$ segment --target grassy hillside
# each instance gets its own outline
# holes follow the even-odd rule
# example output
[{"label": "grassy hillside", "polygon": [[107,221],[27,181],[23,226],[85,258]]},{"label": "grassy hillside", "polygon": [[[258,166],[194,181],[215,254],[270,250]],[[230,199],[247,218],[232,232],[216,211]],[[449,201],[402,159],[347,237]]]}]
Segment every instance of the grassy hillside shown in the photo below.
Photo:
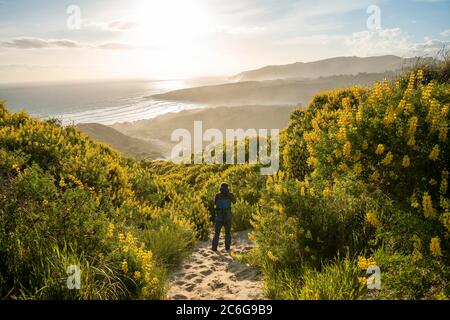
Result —
[{"label": "grassy hillside", "polygon": [[164,158],[162,149],[158,144],[140,139],[129,137],[110,127],[96,123],[84,123],[76,125],[78,129],[87,135],[92,139],[99,142],[107,144],[120,151],[125,155],[139,159],[159,159]]},{"label": "grassy hillside", "polygon": [[[22,113],[10,114],[2,104],[0,114],[0,297],[8,299],[88,299],[97,298],[120,299],[162,299],[165,295],[167,273],[186,256],[196,239],[205,239],[210,232],[214,193],[222,181],[228,182],[239,200],[234,209],[233,230],[242,230],[252,226],[251,238],[256,242],[255,250],[238,258],[259,268],[264,275],[266,296],[279,299],[448,299],[450,295],[450,225],[448,175],[449,142],[448,135],[450,92],[448,73],[425,69],[393,82],[375,83],[373,90],[356,87],[323,93],[315,96],[306,109],[293,111],[288,127],[282,133],[282,170],[270,178],[259,175],[259,167],[250,165],[176,165],[170,162],[139,162],[127,159],[109,148],[94,142],[73,127],[63,127],[51,121],[39,122]],[[82,266],[82,290],[67,290],[64,278],[69,264]],[[374,263],[381,268],[381,290],[367,290],[365,272]]]},{"label": "grassy hillside", "polygon": [[[248,215],[248,208],[258,200],[262,178],[256,175],[257,168],[248,166],[231,167],[225,166],[178,166],[165,162],[139,162],[125,158],[105,145],[94,142],[74,127],[62,127],[56,122],[35,120],[23,113],[10,114],[2,103],[0,110],[0,297],[8,299],[161,299],[165,297],[167,271],[175,267],[189,252],[196,239],[205,239],[209,235],[212,199],[220,182],[225,179],[243,188],[239,191],[241,211]],[[79,265],[82,271],[82,290],[67,290],[65,279],[68,265]],[[239,228],[239,219],[235,219],[235,227]],[[248,223],[248,216],[243,223]]]}]

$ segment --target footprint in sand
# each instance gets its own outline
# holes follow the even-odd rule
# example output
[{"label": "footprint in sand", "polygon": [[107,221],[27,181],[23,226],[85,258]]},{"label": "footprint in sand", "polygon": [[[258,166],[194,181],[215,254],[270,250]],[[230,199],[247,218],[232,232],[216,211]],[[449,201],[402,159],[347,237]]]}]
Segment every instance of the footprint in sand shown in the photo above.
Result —
[{"label": "footprint in sand", "polygon": [[214,271],[210,270],[203,270],[205,271],[200,271],[201,274],[205,276],[211,275],[210,274]]},{"label": "footprint in sand", "polygon": [[197,275],[196,273],[192,273],[190,274],[185,276],[185,279],[190,280],[198,276]]},{"label": "footprint in sand", "polygon": [[[261,280],[259,274],[256,270],[233,259],[228,253],[223,250],[223,242],[220,243],[220,249],[216,252],[211,251],[210,246],[210,241],[205,242],[199,242],[191,255],[180,268],[171,275],[171,284],[168,294],[168,298],[177,300],[190,299],[264,299]],[[248,239],[248,232],[243,231],[233,235],[235,252],[243,253],[253,248],[252,244]]]}]

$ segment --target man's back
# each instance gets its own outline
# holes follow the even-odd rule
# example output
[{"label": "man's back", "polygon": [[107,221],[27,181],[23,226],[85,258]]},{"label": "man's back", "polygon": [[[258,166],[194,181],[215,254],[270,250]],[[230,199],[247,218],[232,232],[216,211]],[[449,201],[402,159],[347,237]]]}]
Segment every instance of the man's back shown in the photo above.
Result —
[{"label": "man's back", "polygon": [[229,192],[228,185],[225,183],[223,183],[220,188],[220,192],[216,194],[215,199],[215,232],[212,245],[212,249],[216,252],[219,241],[220,231],[223,226],[225,227],[225,249],[230,251],[231,241],[231,228],[232,220],[231,207],[233,203],[236,203],[236,198],[233,193]]}]

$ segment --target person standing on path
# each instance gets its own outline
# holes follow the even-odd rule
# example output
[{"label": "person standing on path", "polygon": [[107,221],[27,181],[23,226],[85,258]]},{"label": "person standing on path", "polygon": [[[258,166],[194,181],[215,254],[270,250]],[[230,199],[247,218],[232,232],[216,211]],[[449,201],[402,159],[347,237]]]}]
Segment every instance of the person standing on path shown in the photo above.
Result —
[{"label": "person standing on path", "polygon": [[217,251],[219,240],[221,230],[224,225],[225,228],[225,249],[229,252],[231,245],[231,230],[232,218],[231,205],[236,203],[236,198],[233,193],[229,192],[228,184],[222,183],[220,188],[220,192],[216,194],[215,199],[215,232],[214,237],[212,243],[212,250]]}]

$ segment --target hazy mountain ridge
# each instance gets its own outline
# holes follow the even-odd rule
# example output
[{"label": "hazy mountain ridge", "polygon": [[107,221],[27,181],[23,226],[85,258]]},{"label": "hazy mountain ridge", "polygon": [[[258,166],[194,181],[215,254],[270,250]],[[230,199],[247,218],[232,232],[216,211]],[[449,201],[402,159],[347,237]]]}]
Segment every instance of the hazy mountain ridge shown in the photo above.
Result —
[{"label": "hazy mountain ridge", "polygon": [[304,63],[300,62],[284,65],[272,65],[253,70],[245,71],[231,77],[229,80],[237,82],[248,81],[257,81],[283,79],[298,79],[327,77],[335,75],[355,75],[359,73],[383,73],[387,71],[392,71],[399,70],[405,67],[409,67],[417,61],[417,58],[403,58],[392,55],[383,55],[385,56],[362,57],[338,57]]}]

